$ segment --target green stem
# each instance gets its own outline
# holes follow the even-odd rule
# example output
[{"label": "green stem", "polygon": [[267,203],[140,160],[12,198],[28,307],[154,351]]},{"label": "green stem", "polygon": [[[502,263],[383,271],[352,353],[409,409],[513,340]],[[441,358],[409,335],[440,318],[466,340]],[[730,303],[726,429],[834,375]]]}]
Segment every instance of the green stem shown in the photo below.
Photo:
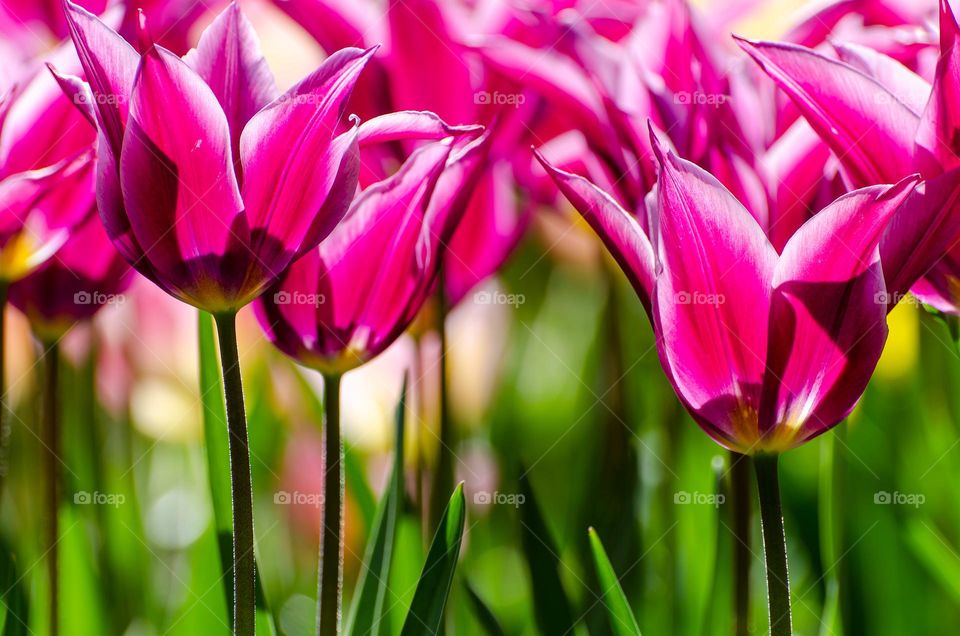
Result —
[{"label": "green stem", "polygon": [[233,526],[234,634],[238,636],[252,636],[255,632],[255,570],[252,484],[249,446],[236,334],[236,313],[215,315],[217,328],[223,376],[229,440]]},{"label": "green stem", "polygon": [[738,453],[730,452],[731,504],[733,543],[734,615],[735,622],[734,631],[736,636],[747,636],[748,630],[750,592],[751,536],[750,473],[749,458]]},{"label": "green stem", "polygon": [[11,435],[11,429],[7,409],[7,402],[5,376],[5,340],[6,326],[5,313],[7,303],[8,287],[7,282],[0,282],[0,501],[2,501],[3,486],[9,467],[9,447]]},{"label": "green stem", "polygon": [[59,527],[60,437],[58,412],[59,376],[59,349],[56,343],[45,343],[44,350],[45,370],[43,388],[43,409],[41,438],[46,478],[45,484],[46,528],[45,546],[47,551],[46,557],[49,591],[49,619],[51,636],[56,636],[59,632]]},{"label": "green stem", "polygon": [[343,500],[344,478],[343,447],[340,432],[340,375],[325,376],[325,391],[324,408],[325,414],[323,448],[324,462],[324,490],[318,579],[317,636],[336,636],[340,633],[343,563],[342,533],[343,529]]},{"label": "green stem", "polygon": [[766,568],[770,630],[771,636],[790,636],[792,632],[787,555],[778,477],[778,455],[756,455],[754,461],[759,495],[761,522]]},{"label": "green stem", "polygon": [[446,324],[448,310],[442,273],[441,273],[438,295],[438,322],[437,327],[440,340],[439,377],[439,427],[438,436],[439,440],[438,457],[434,479],[431,487],[428,523],[425,536],[430,537],[438,527],[449,500],[449,493],[453,490],[454,472],[454,462],[453,449],[456,442],[455,432],[449,409],[447,356],[449,351]]}]

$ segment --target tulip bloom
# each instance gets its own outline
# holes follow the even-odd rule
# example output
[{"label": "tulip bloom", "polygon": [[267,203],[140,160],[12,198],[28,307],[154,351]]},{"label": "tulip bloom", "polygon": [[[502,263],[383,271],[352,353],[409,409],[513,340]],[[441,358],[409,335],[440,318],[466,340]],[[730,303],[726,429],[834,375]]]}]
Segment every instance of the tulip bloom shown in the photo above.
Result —
[{"label": "tulip bloom", "polygon": [[373,50],[345,49],[332,54],[319,68],[282,95],[278,91],[253,30],[234,2],[202,33],[197,47],[182,58],[159,45],[148,45],[141,56],[123,38],[90,13],[67,2],[68,23],[88,84],[75,77],[60,76],[61,83],[98,126],[97,201],[106,231],[118,251],[138,271],[174,297],[216,316],[226,399],[233,505],[234,633],[252,635],[255,621],[255,565],[250,461],[235,329],[235,313],[273,283],[296,259],[314,248],[342,218],[356,190],[359,171],[357,125],[344,125],[345,103]]},{"label": "tulip bloom", "polygon": [[318,597],[319,635],[339,634],[342,545],[341,541],[343,472],[339,414],[340,375],[378,355],[403,333],[419,312],[435,281],[449,240],[470,197],[486,153],[487,137],[464,143],[455,136],[423,146],[412,153],[396,174],[366,188],[355,200],[347,216],[320,247],[297,261],[272,289],[254,302],[255,312],[269,340],[298,363],[323,372],[325,380],[324,464],[326,468]]},{"label": "tulip bloom", "polygon": [[[960,30],[948,2],[940,2],[941,55],[932,85],[895,60],[865,47],[835,44],[840,59],[833,59],[805,47],[780,43],[740,41],[741,45],[790,98],[841,162],[845,178],[854,187],[893,182],[913,172],[919,172],[941,199],[924,207],[924,214],[903,221],[893,240],[885,240],[881,246],[885,270],[904,268],[903,279],[924,276],[910,290],[924,302],[950,314],[960,314],[960,248],[956,245],[957,231],[943,231],[959,214],[955,184],[960,163],[960,149],[955,132],[959,124],[954,80],[960,71],[960,53],[955,45]],[[902,285],[890,290],[893,295],[907,292]]]},{"label": "tulip bloom", "polygon": [[275,346],[302,364],[329,375],[340,375],[378,355],[407,329],[428,296],[447,243],[463,211],[454,209],[454,204],[462,201],[478,165],[484,147],[478,142],[456,148],[450,139],[417,149],[396,174],[365,189],[355,200],[346,218],[320,247],[297,261],[274,288],[253,303],[262,328]]},{"label": "tulip bloom", "polygon": [[31,274],[10,286],[10,300],[28,319],[35,334],[44,342],[58,341],[76,322],[90,319],[105,305],[123,303],[122,294],[131,281],[132,270],[116,251],[106,234],[95,209],[91,209],[86,219],[75,227],[64,244],[56,251],[55,255]]},{"label": "tulip bloom", "polygon": [[649,209],[649,231],[609,196],[581,177],[555,169],[540,156],[541,163],[606,244],[641,297],[653,324],[662,366],[682,403],[695,420],[714,440],[733,451],[754,456],[760,495],[763,533],[767,561],[771,630],[774,635],[790,634],[789,591],[776,465],[777,455],[825,432],[845,418],[858,401],[878,361],[886,339],[887,289],[878,248],[887,228],[897,216],[910,215],[918,177],[909,177],[892,186],[872,186],[843,195],[803,224],[778,253],[753,215],[708,172],[661,149],[655,139],[652,145],[661,170]]},{"label": "tulip bloom", "polygon": [[714,177],[693,164],[657,149],[660,172],[648,235],[633,216],[583,178],[557,170],[540,158],[558,185],[602,238],[642,298],[655,329],[661,361],[674,389],[697,423],[721,445],[744,454],[780,453],[817,436],[844,419],[859,398],[880,355],[886,336],[886,287],[877,250],[887,225],[912,193],[918,179],[912,176],[895,185],[864,188],[839,198],[804,224],[778,254],[752,215]]},{"label": "tulip bloom", "polygon": [[101,21],[75,5],[67,4],[71,31],[90,86],[63,77],[63,86],[75,95],[90,95],[77,101],[96,107],[88,114],[98,122],[101,149],[98,167],[98,201],[106,230],[118,249],[139,272],[178,299],[215,314],[235,311],[255,298],[295,260],[318,244],[343,216],[356,187],[358,164],[355,126],[342,130],[345,101],[373,50],[345,49],[331,56],[319,69],[280,96],[251,28],[234,3],[203,34],[197,47],[182,59],[156,44],[141,55]]}]

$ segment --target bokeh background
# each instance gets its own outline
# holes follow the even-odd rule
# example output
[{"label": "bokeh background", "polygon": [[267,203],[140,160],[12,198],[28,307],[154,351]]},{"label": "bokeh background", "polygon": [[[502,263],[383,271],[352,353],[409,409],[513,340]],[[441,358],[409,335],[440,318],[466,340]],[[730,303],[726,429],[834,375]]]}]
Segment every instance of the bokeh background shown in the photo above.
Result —
[{"label": "bokeh background", "polygon": [[[727,634],[732,622],[730,512],[723,479],[730,457],[699,430],[678,404],[661,371],[649,326],[638,299],[578,216],[564,206],[536,211],[525,237],[503,271],[470,294],[448,317],[448,363],[452,413],[458,432],[456,475],[465,482],[468,504],[466,539],[449,609],[453,634],[486,634],[471,593],[479,597],[509,634],[540,634],[533,600],[553,587],[530,571],[554,567],[580,633],[609,634],[586,536],[590,525],[601,535],[645,634]],[[65,339],[64,490],[62,557],[66,634],[222,634],[228,630],[206,474],[195,312],[140,280],[88,325],[76,326]],[[909,301],[893,312],[888,347],[866,395],[847,423],[782,459],[782,481],[797,634],[831,634],[823,618],[838,601],[848,634],[933,634],[960,623],[960,509],[956,497],[960,462],[960,356],[944,323]],[[281,633],[296,636],[312,633],[315,608],[322,380],[271,349],[249,312],[244,311],[239,336],[252,447],[257,541],[263,586]],[[394,414],[405,372],[410,379],[406,457],[407,509],[400,533],[390,604],[398,631],[423,561],[426,538],[418,522],[423,473],[435,462],[439,343],[433,331],[423,327],[404,337],[378,360],[345,376],[344,433],[347,446],[346,573],[348,598],[392,457]],[[22,317],[10,309],[6,344],[10,395],[14,409],[7,497],[0,521],[17,539],[19,587],[27,600],[42,595],[40,519],[38,416],[38,350]],[[263,40],[266,55],[283,88],[317,66],[326,54],[287,15],[266,1],[244,0],[243,6]],[[791,25],[802,2],[702,2],[695,3],[701,12],[731,11],[730,30],[749,37],[776,39]],[[756,634],[766,627],[759,521],[754,517],[752,609]],[[220,8],[214,2],[196,33]],[[32,627],[43,634],[43,611]]]}]

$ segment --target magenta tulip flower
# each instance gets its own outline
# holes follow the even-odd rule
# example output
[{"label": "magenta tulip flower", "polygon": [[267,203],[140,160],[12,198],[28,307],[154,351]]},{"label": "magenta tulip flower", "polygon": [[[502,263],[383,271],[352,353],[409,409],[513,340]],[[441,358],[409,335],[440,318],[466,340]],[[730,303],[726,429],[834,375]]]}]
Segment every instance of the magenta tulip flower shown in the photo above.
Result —
[{"label": "magenta tulip flower", "polygon": [[345,106],[358,77],[375,50],[344,49],[332,54],[320,67],[281,96],[262,54],[254,30],[234,2],[202,34],[197,46],[182,58],[158,44],[147,44],[142,55],[94,15],[68,2],[66,6],[68,24],[87,81],[60,75],[61,84],[98,126],[97,201],[107,235],[131,266],[173,296],[216,317],[225,387],[233,503],[233,633],[252,635],[255,621],[255,564],[250,461],[235,329],[236,312],[258,296],[301,256],[313,250],[343,218],[358,184],[358,125],[346,123]]},{"label": "magenta tulip flower", "polygon": [[[319,247],[296,262],[273,288],[254,302],[255,312],[268,339],[293,360],[324,373],[326,423],[324,429],[325,496],[323,510],[318,602],[319,634],[332,636],[340,633],[343,544],[341,540],[343,476],[339,410],[340,375],[378,355],[408,328],[433,288],[448,243],[465,208],[486,159],[488,136],[470,141],[470,130],[459,135],[427,144],[414,151],[394,175],[367,187],[354,201],[346,218]],[[376,137],[377,120],[373,120],[369,134]],[[369,132],[361,127],[361,137]]]},{"label": "magenta tulip flower", "polygon": [[867,187],[839,198],[800,227],[779,255],[752,215],[713,176],[691,163],[657,149],[660,177],[650,215],[650,234],[645,233],[635,218],[585,179],[553,168],[541,157],[546,169],[607,245],[644,301],[654,327],[663,366],[681,400],[701,427],[721,445],[744,454],[780,453],[815,437],[841,421],[856,404],[880,356],[886,333],[886,293],[878,246],[888,225],[912,192],[919,179],[910,176],[894,186]]},{"label": "magenta tulip flower", "polygon": [[[94,166],[92,148],[95,133],[38,60],[21,67],[10,64],[13,76],[7,84],[0,80],[0,285],[5,286],[25,276],[49,258],[65,241],[70,228],[86,216],[94,202],[93,180]],[[51,61],[68,65],[70,61],[64,49],[51,53]]]},{"label": "magenta tulip flower", "polygon": [[124,303],[123,293],[132,279],[132,269],[113,247],[95,210],[91,208],[87,218],[72,229],[69,237],[50,259],[28,276],[12,284],[9,291],[10,302],[28,318],[33,331],[42,342],[53,342],[59,339],[78,322],[90,319],[104,306]]},{"label": "magenta tulip flower", "polygon": [[485,148],[484,139],[459,147],[450,138],[416,149],[396,174],[366,188],[355,200],[346,218],[320,247],[297,261],[278,284],[254,303],[255,312],[268,338],[282,351],[304,365],[329,375],[340,375],[378,355],[408,328],[429,294],[447,244],[464,210],[455,208],[470,191]]},{"label": "magenta tulip flower", "polygon": [[911,176],[894,185],[871,186],[841,196],[800,226],[778,253],[753,214],[709,173],[660,147],[654,138],[653,146],[660,169],[656,188],[649,201],[649,231],[611,197],[583,178],[554,168],[540,155],[540,161],[565,195],[595,229],[627,275],[646,307],[655,331],[660,361],[678,397],[698,424],[720,445],[755,458],[767,568],[771,634],[790,635],[790,598],[777,473],[777,455],[829,430],[849,414],[867,385],[886,341],[887,289],[879,246],[890,226],[911,215],[925,199],[915,193],[919,177]]},{"label": "magenta tulip flower", "polygon": [[89,98],[77,100],[95,107],[101,148],[98,170],[98,203],[107,231],[119,250],[138,271],[176,298],[212,313],[234,312],[254,299],[297,258],[317,245],[343,216],[356,187],[358,166],[356,127],[344,126],[344,104],[373,50],[345,49],[333,55],[317,70],[281,96],[277,90],[249,24],[234,3],[203,33],[198,47],[182,58],[155,44],[141,55],[96,17],[74,5],[67,5],[70,28],[90,86],[65,78],[64,87],[81,98],[89,90]]},{"label": "magenta tulip flower", "polygon": [[[941,54],[932,85],[895,60],[863,46],[835,44],[839,60],[794,44],[740,41],[741,45],[788,95],[841,162],[845,178],[853,187],[892,182],[917,171],[927,180],[932,198],[913,219],[904,219],[893,235],[881,244],[885,271],[897,272],[904,281],[923,276],[910,290],[923,301],[947,313],[960,314],[960,248],[957,244],[956,217],[960,215],[956,187],[960,164],[960,151],[954,132],[959,124],[955,78],[960,71],[960,55],[955,46],[959,28],[948,2],[941,2],[940,15]],[[891,299],[899,299],[908,290],[901,284],[890,285]]]}]

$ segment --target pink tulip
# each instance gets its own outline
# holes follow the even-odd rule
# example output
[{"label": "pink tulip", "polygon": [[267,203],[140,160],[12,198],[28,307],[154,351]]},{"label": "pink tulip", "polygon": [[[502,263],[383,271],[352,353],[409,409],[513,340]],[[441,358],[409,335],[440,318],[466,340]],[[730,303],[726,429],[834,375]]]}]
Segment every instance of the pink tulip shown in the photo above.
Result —
[{"label": "pink tulip", "polygon": [[660,174],[650,210],[649,232],[613,199],[581,177],[553,168],[541,155],[540,159],[561,190],[594,228],[627,274],[648,310],[656,335],[661,362],[678,396],[701,427],[721,445],[744,454],[779,453],[817,436],[843,420],[859,399],[878,360],[886,338],[886,288],[878,247],[887,227],[911,198],[918,179],[911,176],[892,186],[875,186],[854,191],[834,201],[795,231],[779,255],[754,217],[716,178],[700,168],[655,145]]},{"label": "pink tulip", "polygon": [[344,49],[331,56],[320,68],[280,96],[251,26],[234,3],[203,32],[198,46],[182,59],[159,45],[152,45],[141,55],[95,16],[68,2],[67,11],[71,31],[89,86],[69,76],[60,78],[65,90],[78,97],[98,124],[100,148],[97,175],[97,193],[101,217],[118,251],[143,275],[180,300],[214,313],[230,313],[250,302],[300,256],[314,248],[342,218],[356,189],[358,168],[357,127],[344,125],[344,109],[351,90],[374,50]]},{"label": "pink tulip", "polygon": [[12,284],[9,291],[10,302],[27,317],[35,334],[43,341],[56,341],[78,322],[92,318],[97,311],[106,306],[122,304],[125,300],[123,293],[131,281],[132,270],[116,251],[106,234],[95,210],[91,208],[87,218],[71,230],[69,237],[51,258],[30,275]]},{"label": "pink tulip", "polygon": [[920,299],[942,311],[960,314],[960,267],[958,191],[955,186],[960,168],[960,146],[956,146],[954,133],[960,124],[955,76],[960,72],[960,55],[954,45],[959,30],[948,1],[940,2],[941,52],[933,85],[891,58],[861,46],[836,44],[838,60],[799,45],[741,40],[740,44],[786,93],[840,161],[846,182],[855,187],[892,182],[918,171],[927,180],[924,199],[912,217],[901,217],[880,245],[889,292],[894,302],[908,291],[904,281],[920,280],[910,288]]},{"label": "pink tulip", "polygon": [[464,200],[470,196],[487,152],[488,137],[470,141],[470,131],[422,147],[413,152],[396,174],[366,188],[354,201],[345,219],[318,248],[297,261],[279,283],[254,303],[255,312],[268,338],[282,351],[304,365],[337,376],[377,356],[408,328],[427,298],[438,273],[446,246],[464,211]]},{"label": "pink tulip", "polygon": [[[70,228],[87,214],[93,203],[93,131],[38,60],[22,67],[11,64],[13,75],[9,84],[0,83],[0,283],[7,284],[25,276],[48,259],[65,241]],[[69,58],[59,49],[50,56],[53,61],[69,64]]]}]

